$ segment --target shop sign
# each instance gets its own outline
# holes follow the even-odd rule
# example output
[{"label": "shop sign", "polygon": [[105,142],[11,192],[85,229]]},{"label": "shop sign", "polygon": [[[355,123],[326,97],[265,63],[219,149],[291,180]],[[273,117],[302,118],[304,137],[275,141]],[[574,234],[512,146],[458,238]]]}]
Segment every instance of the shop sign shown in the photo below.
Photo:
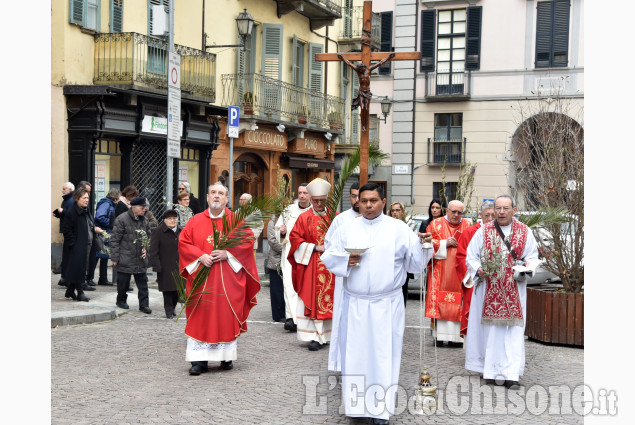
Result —
[{"label": "shop sign", "polygon": [[[155,134],[168,135],[168,122],[167,118],[148,116],[144,116],[142,123],[142,132]],[[179,133],[182,138],[183,121],[179,120]]]},{"label": "shop sign", "polygon": [[241,134],[244,147],[252,147],[260,149],[264,149],[278,151],[287,151],[287,135],[276,131],[270,131],[265,129],[265,130],[246,131]]},{"label": "shop sign", "polygon": [[300,153],[320,156],[324,154],[324,140],[320,137],[315,137],[310,136],[303,138],[296,138],[294,142],[293,149],[290,150],[290,152]]}]

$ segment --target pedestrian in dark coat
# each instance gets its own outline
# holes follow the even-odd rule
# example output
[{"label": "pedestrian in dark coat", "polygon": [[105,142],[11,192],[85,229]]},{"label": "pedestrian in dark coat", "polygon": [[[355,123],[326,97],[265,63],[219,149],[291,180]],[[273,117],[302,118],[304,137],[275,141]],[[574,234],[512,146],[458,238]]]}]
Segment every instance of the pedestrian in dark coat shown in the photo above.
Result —
[{"label": "pedestrian in dark coat", "polygon": [[[98,202],[95,215],[95,223],[103,230],[111,235],[115,219],[115,208],[119,200],[121,192],[116,188],[112,188],[105,197]],[[91,258],[91,264],[89,270],[89,274],[86,281],[92,281],[97,263],[99,262],[99,278],[97,284],[112,286],[112,282],[108,281],[107,276],[107,267],[109,254],[97,252],[95,260]],[[105,246],[109,246],[109,242],[105,242]]]},{"label": "pedestrian in dark coat", "polygon": [[130,202],[139,195],[139,190],[135,186],[129,185],[124,188],[121,192],[120,202],[116,204],[115,213],[115,217],[117,217],[123,213],[125,213],[130,207]]},{"label": "pedestrian in dark coat", "polygon": [[[73,193],[75,186],[70,182],[65,182],[62,187],[62,196],[63,200],[60,207],[54,210],[53,211],[53,215],[60,220],[59,233],[63,233],[63,220],[66,213],[74,203],[73,198]],[[64,255],[62,255],[61,263],[57,267],[54,271],[55,274],[61,274],[65,261]],[[66,283],[62,277],[61,277],[57,285],[66,286]]]},{"label": "pedestrian in dark coat", "polygon": [[267,271],[270,277],[270,294],[272,315],[272,319],[276,322],[285,322],[285,311],[284,290],[282,277],[279,271],[279,267],[281,259],[281,255],[283,247],[277,239],[275,233],[275,226],[278,216],[273,216],[269,221],[267,229],[267,238],[269,245],[269,252],[267,260]]},{"label": "pedestrian in dark coat", "polygon": [[143,232],[148,239],[150,235],[150,227],[144,215],[148,205],[145,198],[137,197],[131,201],[131,208],[125,213],[117,217],[110,240],[110,254],[112,262],[117,271],[117,307],[128,310],[127,297],[127,291],[132,275],[134,275],[138,291],[139,310],[150,315],[148,287],[147,282],[147,253],[143,246]]},{"label": "pedestrian in dark coat", "polygon": [[176,317],[175,308],[178,301],[178,293],[173,273],[178,275],[179,267],[178,244],[178,237],[181,231],[177,224],[178,222],[178,213],[174,210],[170,209],[165,211],[162,217],[162,223],[152,231],[149,254],[152,265],[153,271],[157,272],[157,278],[159,290],[163,293],[165,314],[168,319]]},{"label": "pedestrian in dark coat", "polygon": [[[96,244],[92,244],[97,234],[101,233],[101,229],[95,226],[93,219],[90,213],[87,209],[90,197],[89,192],[80,188],[75,191],[73,197],[74,203],[65,216],[63,225],[64,241],[64,249],[66,261],[62,275],[64,279],[68,284],[65,296],[80,301],[90,301],[85,295],[82,286],[84,283],[90,255],[94,255],[96,251]],[[74,294],[77,289],[77,295]]]}]

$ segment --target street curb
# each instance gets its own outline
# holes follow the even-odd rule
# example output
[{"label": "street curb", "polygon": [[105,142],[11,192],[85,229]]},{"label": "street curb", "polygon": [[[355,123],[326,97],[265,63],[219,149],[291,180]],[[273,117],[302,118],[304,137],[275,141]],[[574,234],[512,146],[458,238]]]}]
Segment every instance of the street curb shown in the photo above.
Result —
[{"label": "street curb", "polygon": [[92,309],[65,311],[51,313],[51,327],[54,328],[58,326],[91,323],[115,319],[117,315],[115,308],[102,307],[98,309]]}]

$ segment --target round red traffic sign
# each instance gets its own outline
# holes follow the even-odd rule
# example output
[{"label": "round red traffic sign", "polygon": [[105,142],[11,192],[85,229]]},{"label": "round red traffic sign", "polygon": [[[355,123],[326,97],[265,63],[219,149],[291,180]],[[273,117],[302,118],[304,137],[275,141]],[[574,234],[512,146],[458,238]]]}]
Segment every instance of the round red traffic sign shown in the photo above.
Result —
[{"label": "round red traffic sign", "polygon": [[176,84],[178,80],[178,73],[176,68],[174,66],[171,71],[171,79],[173,84]]}]

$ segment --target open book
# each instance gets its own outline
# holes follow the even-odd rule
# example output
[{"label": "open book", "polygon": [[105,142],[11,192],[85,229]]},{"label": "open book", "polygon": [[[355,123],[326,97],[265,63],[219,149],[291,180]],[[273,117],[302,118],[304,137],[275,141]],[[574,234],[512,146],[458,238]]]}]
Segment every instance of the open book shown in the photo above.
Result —
[{"label": "open book", "polygon": [[533,274],[540,265],[544,263],[544,261],[539,259],[535,259],[537,260],[533,260],[527,261],[528,265],[516,265],[511,268],[514,270],[520,272],[528,272]]}]

